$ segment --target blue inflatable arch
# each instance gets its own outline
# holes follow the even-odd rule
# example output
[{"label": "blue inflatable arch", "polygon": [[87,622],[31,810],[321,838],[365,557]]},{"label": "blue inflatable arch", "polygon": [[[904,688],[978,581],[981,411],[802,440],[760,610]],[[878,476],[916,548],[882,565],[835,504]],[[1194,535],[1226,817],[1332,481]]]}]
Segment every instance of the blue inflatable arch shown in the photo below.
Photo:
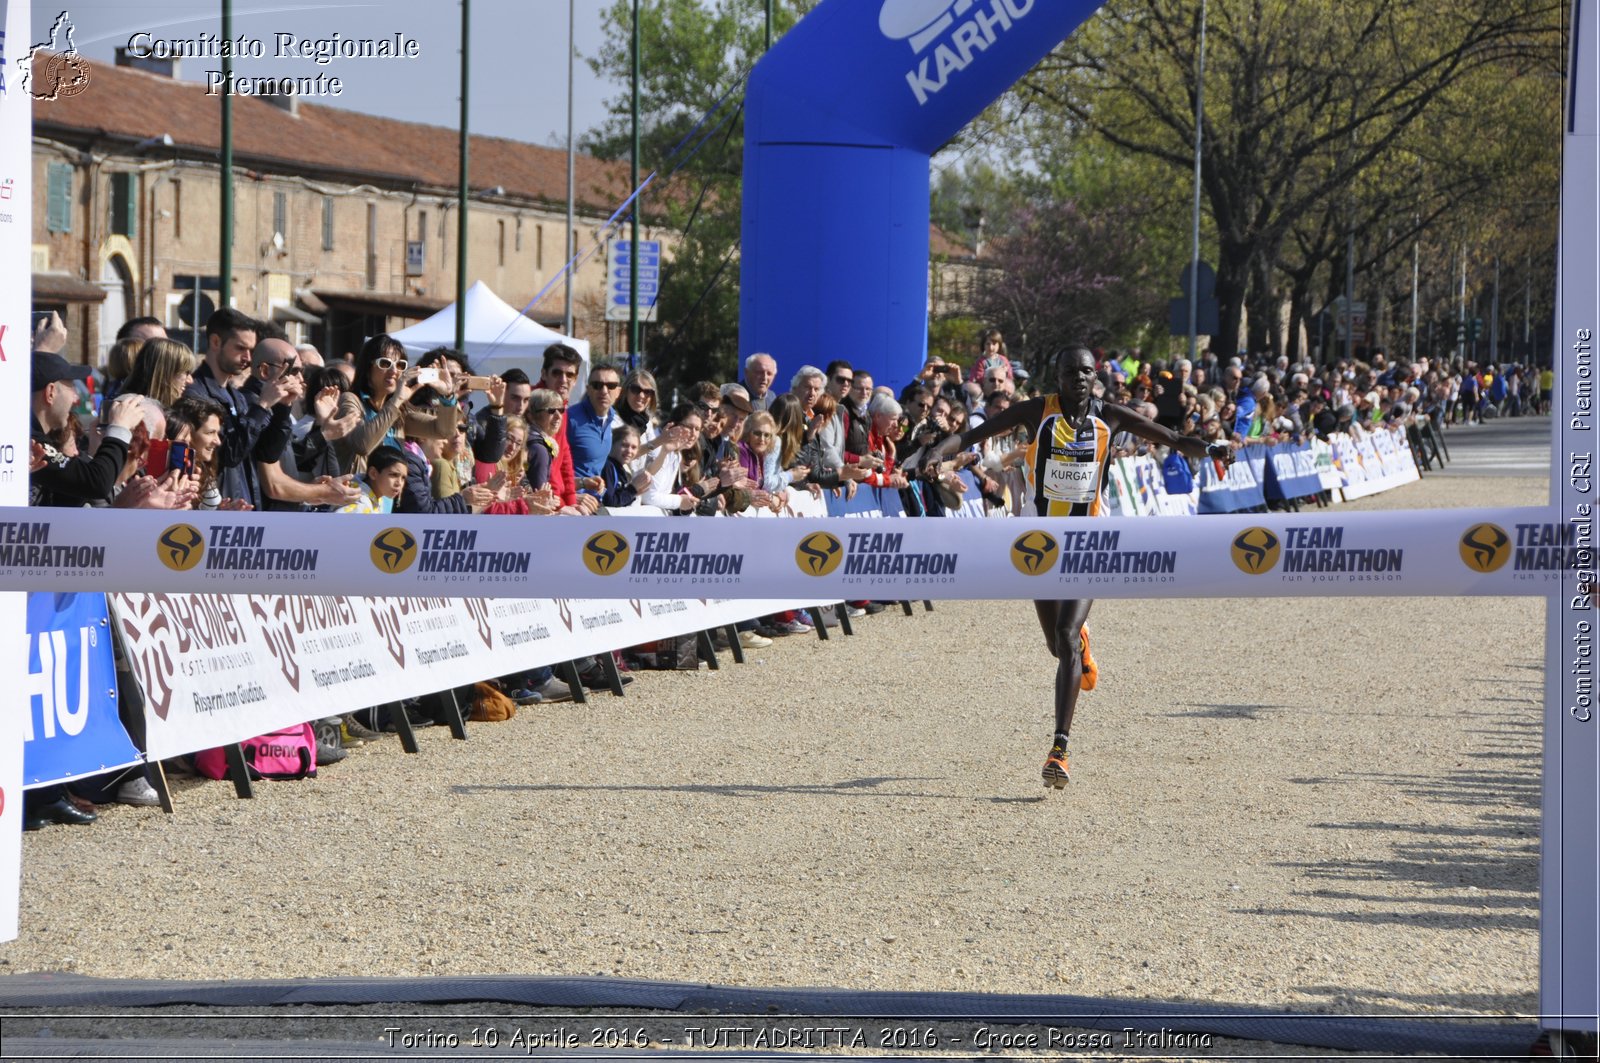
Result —
[{"label": "blue inflatable arch", "polygon": [[769,352],[780,364],[780,391],[798,366],[844,357],[880,382],[898,386],[915,376],[926,353],[929,245],[929,157],[1099,8],[1099,0],[825,0],[777,43],[752,70],[746,96],[742,234],[740,353]]}]

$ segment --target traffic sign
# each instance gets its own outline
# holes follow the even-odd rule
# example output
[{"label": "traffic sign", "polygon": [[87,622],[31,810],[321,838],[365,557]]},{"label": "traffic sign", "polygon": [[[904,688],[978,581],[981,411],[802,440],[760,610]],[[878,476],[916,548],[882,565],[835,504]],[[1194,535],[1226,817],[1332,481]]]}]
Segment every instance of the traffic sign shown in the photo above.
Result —
[{"label": "traffic sign", "polygon": [[[608,280],[606,310],[606,321],[629,321],[631,303],[630,286],[634,270],[637,270],[638,292],[637,296],[639,321],[653,322],[657,319],[655,302],[659,294],[661,271],[661,241],[639,241],[636,253],[630,240],[614,240],[608,245],[607,264]],[[632,264],[636,257],[637,265]]]}]

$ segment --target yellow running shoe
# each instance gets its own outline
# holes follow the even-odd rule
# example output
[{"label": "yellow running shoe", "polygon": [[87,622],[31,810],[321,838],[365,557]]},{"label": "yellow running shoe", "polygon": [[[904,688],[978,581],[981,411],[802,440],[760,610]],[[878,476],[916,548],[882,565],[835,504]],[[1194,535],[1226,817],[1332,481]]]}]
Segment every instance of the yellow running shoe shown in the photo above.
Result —
[{"label": "yellow running shoe", "polygon": [[1090,651],[1090,645],[1087,626],[1085,624],[1080,630],[1080,645],[1083,669],[1080,684],[1081,691],[1090,691],[1094,689],[1097,683],[1098,669]]},{"label": "yellow running shoe", "polygon": [[1068,764],[1068,751],[1066,746],[1060,742],[1055,742],[1042,770],[1042,777],[1046,788],[1064,789],[1070,780]]}]

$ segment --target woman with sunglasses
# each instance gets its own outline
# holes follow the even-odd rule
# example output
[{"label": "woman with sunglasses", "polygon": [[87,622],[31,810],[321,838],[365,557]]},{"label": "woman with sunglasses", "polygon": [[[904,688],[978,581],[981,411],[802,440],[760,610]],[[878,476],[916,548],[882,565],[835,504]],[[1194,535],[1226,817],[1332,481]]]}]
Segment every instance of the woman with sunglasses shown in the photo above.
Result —
[{"label": "woman with sunglasses", "polygon": [[[367,456],[380,444],[404,450],[406,439],[449,439],[455,432],[459,417],[452,363],[443,359],[436,364],[437,375],[419,385],[416,370],[410,370],[403,345],[385,333],[368,339],[356,360],[354,389],[341,395],[336,420],[358,417],[360,421],[347,435],[333,442],[345,472],[363,472]],[[425,387],[444,397],[438,406],[420,407],[407,402],[413,393]]]},{"label": "woman with sunglasses", "polygon": [[629,463],[630,471],[639,472],[653,451],[662,444],[661,429],[657,421],[658,395],[656,379],[650,371],[640,368],[629,372],[623,380],[622,400],[615,408],[623,424],[632,427],[638,435],[638,446],[634,457]]}]

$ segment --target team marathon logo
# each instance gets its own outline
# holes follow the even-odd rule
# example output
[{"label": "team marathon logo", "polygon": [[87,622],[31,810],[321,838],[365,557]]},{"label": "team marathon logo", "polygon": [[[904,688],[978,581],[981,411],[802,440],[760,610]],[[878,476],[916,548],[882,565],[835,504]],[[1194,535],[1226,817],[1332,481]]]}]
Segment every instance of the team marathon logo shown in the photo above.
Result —
[{"label": "team marathon logo", "polygon": [[48,521],[29,521],[25,522],[0,522],[0,567],[17,572],[48,572],[60,574],[95,573],[104,571],[106,548],[100,545],[89,546],[53,542],[54,524]]},{"label": "team marathon logo", "polygon": [[369,551],[370,560],[380,572],[393,575],[407,572],[415,563],[419,582],[472,583],[526,583],[531,576],[531,556],[530,552],[480,549],[478,542],[480,531],[423,529],[418,536],[403,528],[388,528],[379,533],[372,541]]},{"label": "team marathon logo", "polygon": [[1131,550],[1122,548],[1120,531],[1062,531],[1058,536],[1040,529],[1022,533],[1013,543],[1010,550],[1011,564],[1027,577],[1053,574],[1059,577],[1074,577],[1074,582],[1110,583],[1162,583],[1174,581],[1177,556],[1176,550]]},{"label": "team marathon logo", "polygon": [[635,532],[631,543],[626,535],[612,530],[602,530],[589,537],[582,546],[582,561],[591,573],[601,576],[626,575],[628,582],[654,585],[722,583],[742,583],[743,553],[693,550],[691,532]]},{"label": "team marathon logo", "polygon": [[943,90],[953,76],[963,71],[1034,10],[1037,0],[885,0],[879,14],[879,28],[888,39],[907,40],[917,58],[917,66],[906,73],[906,80],[919,105],[926,105],[930,97]]},{"label": "team marathon logo", "polygon": [[1514,524],[1512,533],[1497,524],[1485,522],[1473,525],[1460,537],[1459,550],[1461,560],[1471,570],[1484,574],[1497,572],[1509,563],[1518,580],[1559,580],[1564,570],[1593,571],[1596,559],[1594,547],[1592,517],[1585,512],[1564,524],[1544,523]]},{"label": "team marathon logo", "polygon": [[319,552],[315,548],[269,546],[267,539],[267,527],[261,526],[213,525],[205,533],[192,524],[180,523],[168,527],[157,537],[156,550],[158,560],[171,571],[186,572],[201,566],[206,574],[231,574],[236,580],[264,576],[269,581],[302,581],[316,578]]},{"label": "team marathon logo", "polygon": [[796,545],[795,558],[797,566],[803,574],[819,577],[831,575],[842,567],[842,583],[854,584],[905,586],[954,583],[959,557],[955,552],[918,552],[905,549],[904,533],[846,533],[844,541],[829,532],[815,532],[806,536]]},{"label": "team marathon logo", "polygon": [[1231,558],[1238,569],[1250,575],[1266,575],[1278,570],[1280,579],[1286,582],[1369,582],[1394,581],[1402,578],[1403,549],[1390,547],[1367,548],[1345,547],[1344,541],[1345,528],[1337,526],[1286,527],[1281,535],[1263,527],[1249,527],[1236,535],[1230,545]]},{"label": "team marathon logo", "polygon": [[389,528],[381,532],[373,539],[369,551],[372,562],[379,571],[389,574],[397,574],[408,570],[417,558],[417,540],[404,528]]}]

